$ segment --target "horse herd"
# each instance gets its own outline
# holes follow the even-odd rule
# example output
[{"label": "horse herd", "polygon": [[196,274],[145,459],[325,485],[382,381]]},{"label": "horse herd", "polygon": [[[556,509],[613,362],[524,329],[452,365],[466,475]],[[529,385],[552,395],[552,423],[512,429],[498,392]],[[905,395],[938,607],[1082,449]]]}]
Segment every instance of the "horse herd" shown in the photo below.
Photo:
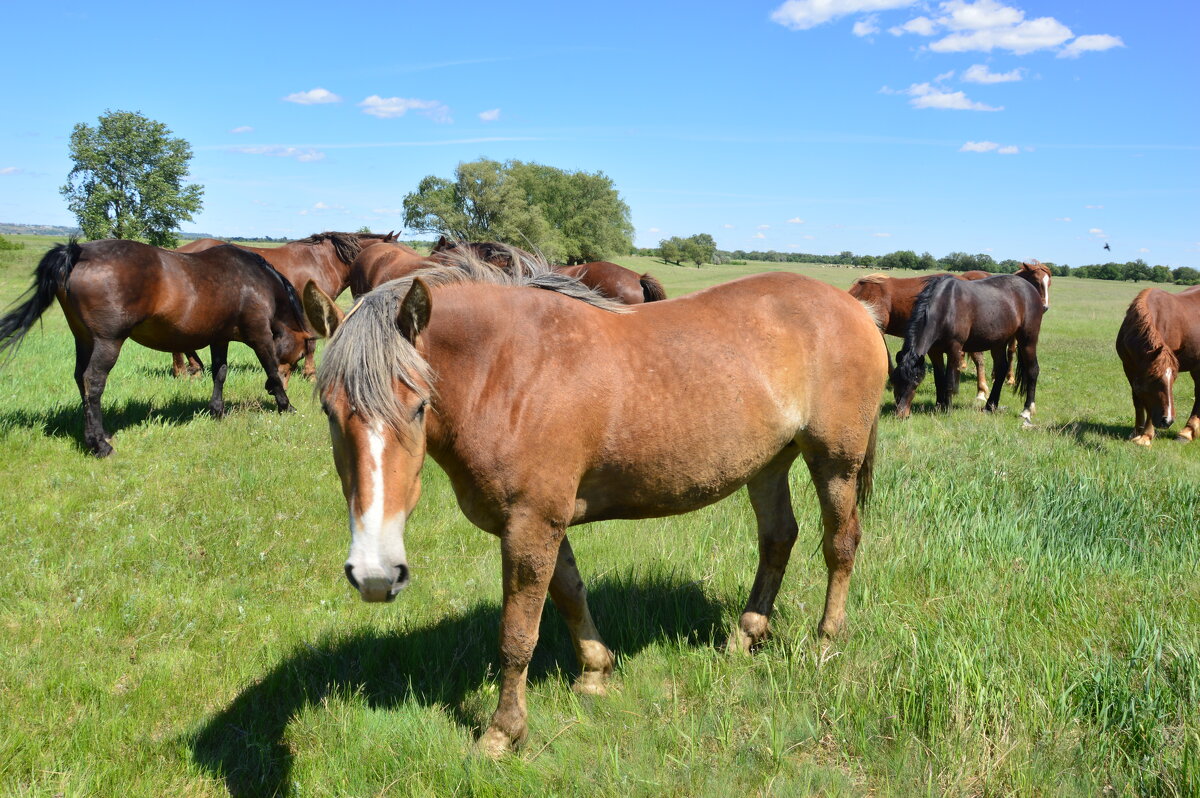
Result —
[{"label": "horse herd", "polygon": [[[427,257],[383,235],[324,233],[275,249],[250,249],[208,240],[174,251],[115,240],[57,245],[41,259],[28,298],[0,320],[0,352],[16,345],[56,298],[75,338],[77,383],[84,408],[84,443],[97,456],[112,453],[99,406],[106,379],[126,339],[178,355],[177,368],[201,369],[196,350],[209,346],[214,387],[209,408],[220,417],[229,341],[243,341],[255,351],[279,410],[288,410],[287,379],[299,360],[311,374],[314,338],[330,338],[315,376],[352,529],[345,576],[365,601],[391,601],[411,578],[404,545],[404,527],[420,495],[420,472],[426,453],[443,468],[469,521],[500,538],[502,560],[501,677],[498,706],[477,745],[493,756],[519,745],[527,733],[526,677],[547,592],[566,620],[581,667],[575,690],[602,693],[614,662],[593,621],[566,529],[592,520],[656,518],[695,510],[746,486],[758,526],[759,562],[747,603],[727,648],[746,652],[762,641],[798,530],[787,478],[794,460],[804,459],[820,504],[828,581],[819,634],[833,636],[843,627],[848,586],[860,536],[858,508],[870,494],[881,396],[891,371],[898,415],[907,416],[928,354],[933,361],[939,409],[950,406],[964,353],[992,353],[992,390],[978,374],[980,397],[995,411],[1008,372],[1025,397],[1024,420],[1035,411],[1038,336],[1052,281],[1046,267],[1031,261],[1017,274],[861,279],[847,292],[811,278],[780,272],[745,277],[668,301],[655,279],[607,262],[555,268],[512,246],[441,241]],[[1173,422],[1172,385],[1180,371],[1200,371],[1199,288],[1174,295],[1148,288],[1131,305],[1117,343],[1133,392],[1139,444]],[[892,370],[881,331],[905,338]],[[347,313],[333,300],[349,286],[357,301]],[[1181,436],[1191,440],[1200,430],[1196,407]]]}]

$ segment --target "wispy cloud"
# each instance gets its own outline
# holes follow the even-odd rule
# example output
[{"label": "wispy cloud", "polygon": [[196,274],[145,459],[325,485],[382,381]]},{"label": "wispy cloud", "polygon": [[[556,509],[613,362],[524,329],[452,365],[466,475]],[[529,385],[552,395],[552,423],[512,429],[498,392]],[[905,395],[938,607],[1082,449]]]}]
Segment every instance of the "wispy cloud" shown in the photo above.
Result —
[{"label": "wispy cloud", "polygon": [[306,216],[313,213],[330,211],[335,212],[346,212],[345,207],[339,204],[327,203],[319,201],[309,208],[298,211],[298,215]]},{"label": "wispy cloud", "polygon": [[293,158],[301,162],[311,162],[325,159],[325,153],[313,148],[268,145],[268,146],[231,147],[231,151],[247,154],[264,155],[275,157]]},{"label": "wispy cloud", "polygon": [[370,211],[374,214],[386,216],[401,216],[405,213],[403,208],[377,208]]},{"label": "wispy cloud", "polygon": [[478,117],[481,121],[488,122],[493,122],[499,120],[501,112],[501,108],[496,108],[478,113]]},{"label": "wispy cloud", "polygon": [[770,225],[766,224],[761,224],[757,226],[757,229],[762,230],[770,229]]},{"label": "wispy cloud", "polygon": [[282,98],[284,101],[304,105],[325,104],[341,102],[341,97],[323,88],[318,87],[307,91],[293,93]]},{"label": "wispy cloud", "polygon": [[757,239],[764,239],[766,238],[765,234],[761,232],[756,232],[758,233],[753,234],[752,238]]},{"label": "wispy cloud", "polygon": [[239,126],[228,131],[233,134],[244,134],[253,132],[254,128],[251,126]]},{"label": "wispy cloud", "polygon": [[1054,219],[1056,220],[1054,221],[1063,222],[1071,222],[1073,221],[1071,217],[1059,217]]},{"label": "wispy cloud", "polygon": [[366,114],[385,119],[401,117],[407,114],[410,110],[427,117],[438,123],[448,123],[453,121],[450,115],[450,108],[440,101],[395,97],[385,98],[378,95],[371,95],[358,104]]},{"label": "wispy cloud", "polygon": [[892,233],[878,232],[872,234],[871,233],[872,237],[881,238],[888,238],[892,237]]},{"label": "wispy cloud", "polygon": [[1086,35],[1078,37],[1069,43],[1057,54],[1057,58],[1078,58],[1085,52],[1098,52],[1125,46],[1120,37],[1104,34],[1097,35]]},{"label": "wispy cloud", "polygon": [[792,30],[805,30],[841,17],[852,14],[902,8],[915,4],[916,0],[787,0],[769,15],[771,20]]},{"label": "wispy cloud", "polygon": [[787,224],[803,224],[804,220],[798,217],[794,217],[787,220]]},{"label": "wispy cloud", "polygon": [[1097,209],[1102,209],[1106,206],[1102,205],[1085,205],[1085,208],[1094,210]]},{"label": "wispy cloud", "polygon": [[961,80],[965,82],[984,84],[990,84],[1021,81],[1023,76],[1023,68],[1018,68],[1002,73],[992,73],[986,65],[977,64],[968,68],[962,75]]},{"label": "wispy cloud", "polygon": [[856,21],[852,29],[852,33],[856,36],[862,37],[871,36],[881,31],[878,25],[878,19],[876,15],[871,15],[860,20]]},{"label": "wispy cloud", "polygon": [[1016,145],[1001,145],[995,142],[989,141],[968,141],[962,145],[959,152],[974,152],[979,153],[994,152],[1005,155],[1020,153],[1020,148]]},{"label": "wispy cloud", "polygon": [[732,224],[726,223],[721,226],[725,229],[733,229],[736,227]]},{"label": "wispy cloud", "polygon": [[885,87],[882,93],[907,95],[912,98],[909,102],[912,107],[919,109],[992,111],[1004,110],[1002,106],[990,106],[983,103],[970,100],[962,91],[953,92],[930,83],[912,84],[908,89],[898,90],[892,90]]},{"label": "wispy cloud", "polygon": [[21,168],[15,167],[5,167],[0,169],[0,175],[4,175],[7,176],[23,174],[25,170]]}]

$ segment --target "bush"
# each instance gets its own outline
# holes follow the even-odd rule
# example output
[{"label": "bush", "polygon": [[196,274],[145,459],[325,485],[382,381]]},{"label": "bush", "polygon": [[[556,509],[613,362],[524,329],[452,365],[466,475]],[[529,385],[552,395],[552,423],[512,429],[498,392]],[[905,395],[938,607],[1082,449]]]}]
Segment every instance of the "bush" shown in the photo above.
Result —
[{"label": "bush", "polygon": [[6,251],[23,250],[25,247],[25,243],[10,241],[0,234],[0,251]]}]

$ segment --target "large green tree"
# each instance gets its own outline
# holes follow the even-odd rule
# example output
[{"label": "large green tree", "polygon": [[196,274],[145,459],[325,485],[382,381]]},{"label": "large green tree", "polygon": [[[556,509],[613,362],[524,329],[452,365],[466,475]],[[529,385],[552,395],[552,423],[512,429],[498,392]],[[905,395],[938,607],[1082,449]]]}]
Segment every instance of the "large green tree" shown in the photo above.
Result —
[{"label": "large green tree", "polygon": [[500,162],[484,159],[458,165],[453,180],[427,175],[403,201],[406,226],[419,231],[443,234],[469,241],[494,240],[539,251],[549,259],[576,262],[601,259],[605,255],[630,251],[632,231],[628,206],[621,200],[610,179],[601,173],[567,172],[550,166],[516,161]]},{"label": "large green tree", "polygon": [[185,184],[192,152],[187,140],[173,137],[165,124],[146,118],[140,112],[106,111],[94,127],[81,123],[74,127],[70,140],[70,155],[74,163],[66,184],[60,190],[87,238],[143,239],[156,246],[173,247],[179,243],[175,233],[182,221],[190,221],[202,206],[203,188],[196,184]]}]

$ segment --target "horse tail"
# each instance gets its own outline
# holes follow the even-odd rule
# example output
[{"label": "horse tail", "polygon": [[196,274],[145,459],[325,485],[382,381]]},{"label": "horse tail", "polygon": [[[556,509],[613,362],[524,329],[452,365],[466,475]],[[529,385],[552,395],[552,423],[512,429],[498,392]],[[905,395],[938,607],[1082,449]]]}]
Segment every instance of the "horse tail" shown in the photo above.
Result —
[{"label": "horse tail", "polygon": [[933,343],[934,331],[928,317],[928,309],[932,296],[938,287],[947,281],[957,279],[951,275],[938,275],[929,279],[915,301],[909,325],[906,331],[904,344],[896,358],[896,365],[892,376],[894,385],[912,385],[923,379],[925,372],[925,357]]},{"label": "horse tail", "polygon": [[879,412],[877,411],[873,420],[863,461],[858,473],[856,497],[856,503],[860,508],[865,507],[869,500],[873,489],[873,476],[879,419]]},{"label": "horse tail", "polygon": [[668,298],[665,290],[660,281],[648,273],[639,276],[639,282],[642,287],[643,294],[645,302],[661,301]]},{"label": "horse tail", "polygon": [[77,237],[72,236],[67,244],[58,244],[45,254],[35,269],[33,283],[27,291],[16,301],[26,300],[0,319],[0,354],[16,350],[28,331],[55,299],[58,290],[66,287],[68,278],[82,253]]},{"label": "horse tail", "polygon": [[1014,382],[1014,389],[1017,394],[1022,397],[1026,396],[1030,378],[1028,357],[1025,348],[1018,337],[1016,350]]}]

